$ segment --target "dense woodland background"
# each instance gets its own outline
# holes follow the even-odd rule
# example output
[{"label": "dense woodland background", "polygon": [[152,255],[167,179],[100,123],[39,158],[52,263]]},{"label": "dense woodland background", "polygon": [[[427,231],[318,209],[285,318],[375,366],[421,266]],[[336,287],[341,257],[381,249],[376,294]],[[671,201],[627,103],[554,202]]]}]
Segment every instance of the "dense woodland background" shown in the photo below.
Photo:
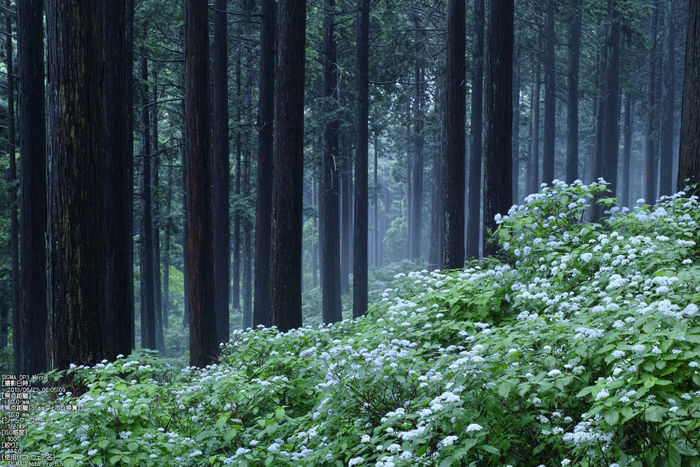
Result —
[{"label": "dense woodland background", "polygon": [[[592,182],[603,176],[623,208],[642,198],[649,204],[684,187],[688,178],[697,180],[697,151],[679,149],[683,124],[687,148],[695,140],[692,116],[681,118],[686,67],[686,37],[697,38],[698,2],[629,0],[475,0],[241,1],[95,0],[71,4],[58,0],[7,1],[0,9],[4,18],[0,109],[3,114],[0,195],[0,335],[3,371],[29,374],[112,358],[140,347],[166,352],[166,343],[183,339],[182,328],[190,327],[190,364],[204,367],[233,328],[277,325],[282,331],[311,322],[332,322],[366,313],[368,270],[406,259],[425,262],[429,270],[461,268],[466,260],[497,253],[487,237],[496,227],[494,217],[554,180]],[[604,213],[592,208],[587,219],[598,220]]]}]

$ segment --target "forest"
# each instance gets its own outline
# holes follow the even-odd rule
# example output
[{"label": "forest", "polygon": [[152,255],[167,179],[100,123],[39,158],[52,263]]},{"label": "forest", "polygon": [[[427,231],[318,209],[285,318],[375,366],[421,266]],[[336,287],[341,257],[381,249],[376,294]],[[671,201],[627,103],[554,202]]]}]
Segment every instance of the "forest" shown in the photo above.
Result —
[{"label": "forest", "polygon": [[[700,271],[698,262],[700,231],[700,1],[694,0],[187,0],[8,0],[0,6],[0,280],[1,465],[42,465],[264,466],[700,466]],[[23,381],[33,383],[25,397],[7,388]]]}]

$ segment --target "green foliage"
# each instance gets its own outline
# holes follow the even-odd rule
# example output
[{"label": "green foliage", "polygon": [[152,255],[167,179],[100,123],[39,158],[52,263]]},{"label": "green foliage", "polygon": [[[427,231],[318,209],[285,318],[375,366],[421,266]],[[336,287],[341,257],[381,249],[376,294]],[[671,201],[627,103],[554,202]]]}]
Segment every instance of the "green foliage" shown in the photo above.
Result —
[{"label": "green foliage", "polygon": [[450,273],[419,271],[376,274],[377,282],[389,283],[364,319],[279,333],[275,328],[233,333],[217,364],[203,369],[177,367],[177,362],[158,359],[147,353],[53,375],[71,377],[71,392],[51,396],[47,402],[81,405],[82,411],[42,411],[21,441],[24,452],[56,452],[65,465],[77,464],[192,466],[196,465],[283,466],[487,466],[491,465],[672,466],[698,465],[700,437],[700,313],[700,271],[696,263],[699,213],[697,199],[674,196],[654,207],[638,206],[630,214],[611,208],[603,225],[584,223],[586,205],[606,187],[603,183],[587,186],[558,184],[530,197],[501,219],[498,232],[505,260]]}]

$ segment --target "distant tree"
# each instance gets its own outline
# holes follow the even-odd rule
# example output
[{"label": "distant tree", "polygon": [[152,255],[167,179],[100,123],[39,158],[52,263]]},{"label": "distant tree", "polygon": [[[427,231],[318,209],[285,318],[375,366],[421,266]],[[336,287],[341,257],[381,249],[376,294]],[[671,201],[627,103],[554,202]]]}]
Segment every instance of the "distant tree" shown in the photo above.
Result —
[{"label": "distant tree", "polygon": [[190,366],[205,367],[218,355],[218,344],[214,303],[212,202],[211,187],[211,130],[209,62],[208,4],[206,0],[186,0],[186,84],[186,124],[188,148],[188,202],[187,206],[188,224],[188,284],[190,305]]},{"label": "distant tree", "polygon": [[[484,210],[484,239],[488,238],[489,232],[496,230],[495,214],[505,215],[511,206],[512,194],[512,139],[502,135],[511,135],[513,113],[512,102],[512,72],[514,37],[514,0],[492,0],[489,8],[487,40],[486,103],[485,173]],[[491,242],[485,242],[483,255],[488,256],[496,252],[497,245]]]},{"label": "distant tree", "polygon": [[324,323],[334,323],[342,320],[341,295],[340,242],[340,207],[339,164],[340,160],[338,135],[339,123],[337,117],[331,117],[337,110],[339,104],[337,92],[338,86],[336,41],[335,32],[335,0],[328,0],[325,4],[323,72],[325,107],[327,118],[324,127],[322,149],[322,186],[321,193],[323,208],[321,219],[322,227],[321,245],[322,281],[322,310]]},{"label": "distant tree", "polygon": [[277,326],[281,332],[302,326],[301,296],[302,288],[301,258],[302,253],[303,187],[304,131],[304,93],[306,26],[306,0],[279,0],[277,79],[277,140],[274,156],[272,237],[271,273],[270,277],[271,291],[271,324]]},{"label": "distant tree", "polygon": [[465,58],[466,38],[466,9],[464,0],[448,0],[447,9],[447,37],[445,93],[446,106],[445,123],[447,141],[443,164],[443,205],[444,213],[443,236],[443,257],[442,266],[446,269],[461,269],[464,265],[464,201],[465,179],[465,129],[466,107],[465,75],[466,63]]},{"label": "distant tree", "polygon": [[142,207],[143,215],[142,219],[141,266],[142,297],[141,310],[142,348],[157,350],[156,327],[156,321],[154,257],[153,208],[151,179],[152,166],[151,162],[152,156],[151,152],[150,123],[148,84],[148,60],[144,53],[141,62],[141,77],[143,86],[142,95],[142,146],[141,150],[142,158]]},{"label": "distant tree", "polygon": [[567,106],[567,151],[566,174],[566,182],[570,184],[579,178],[578,171],[579,149],[579,75],[581,47],[582,9],[581,0],[571,0],[568,27]]},{"label": "distant tree", "polygon": [[543,148],[542,171],[542,183],[551,184],[554,179],[555,149],[556,123],[556,77],[555,44],[556,40],[555,33],[555,1],[548,1],[546,5],[545,38],[545,71],[544,82],[545,86],[544,107],[544,129]]},{"label": "distant tree", "polygon": [[654,8],[651,20],[651,38],[652,48],[649,55],[649,75],[647,98],[647,114],[645,144],[645,199],[647,204],[654,204],[657,197],[656,193],[657,189],[657,178],[658,172],[656,168],[657,164],[656,151],[656,143],[654,132],[658,111],[656,104],[657,80],[657,39],[659,18],[659,8],[657,4]]},{"label": "distant tree", "polygon": [[540,120],[540,92],[541,88],[540,75],[540,62],[535,63],[535,73],[531,87],[531,117],[530,130],[531,134],[530,141],[530,151],[526,174],[528,194],[538,192],[540,188],[539,168],[540,152],[539,148]]},{"label": "distant tree", "polygon": [[661,128],[661,141],[659,169],[659,196],[673,194],[673,166],[675,110],[675,64],[676,60],[675,19],[675,10],[673,0],[665,0],[665,30],[663,48],[663,78]]},{"label": "distant tree", "polygon": [[[19,256],[18,193],[16,185],[17,177],[15,131],[15,103],[13,55],[12,16],[7,14],[6,29],[8,34],[6,47],[7,55],[6,63],[7,71],[7,99],[8,113],[7,117],[9,166],[9,173],[11,185],[10,192],[10,238],[11,260],[11,291],[12,315],[19,315],[21,297],[20,282]],[[6,309],[3,309],[0,325],[0,347],[4,348],[7,344],[7,334],[8,326]],[[10,7],[9,0],[6,6]]]},{"label": "distant tree", "polygon": [[270,281],[271,227],[272,212],[273,144],[274,111],[276,18],[277,8],[275,0],[262,0],[261,46],[259,108],[257,125],[259,142],[258,147],[257,180],[257,200],[255,236],[254,313],[254,325],[270,326]]},{"label": "distant tree", "polygon": [[620,26],[619,11],[616,0],[610,0],[609,6],[610,30],[607,42],[607,67],[605,77],[605,84],[602,145],[603,149],[602,160],[602,177],[610,184],[609,189],[613,196],[617,196],[617,187],[619,152],[620,80]]},{"label": "distant tree", "polygon": [[[46,272],[46,245],[47,223],[46,194],[46,126],[34,123],[46,121],[45,96],[43,0],[26,0],[17,3],[19,18],[18,36],[19,42],[19,76],[21,80],[22,91],[19,96],[20,152],[20,204],[20,272],[21,304],[19,310],[13,310],[13,338],[15,374],[37,374],[48,369],[46,349],[47,305]],[[33,336],[30,340],[20,336]]]},{"label": "distant tree", "polygon": [[700,2],[691,1],[688,13],[688,21],[685,60],[685,72],[683,90],[683,96],[679,158],[679,170],[677,182],[677,191],[685,190],[687,185],[691,186],[686,192],[688,196],[693,195],[700,195]]},{"label": "distant tree", "polygon": [[471,146],[470,150],[469,183],[467,221],[466,256],[470,259],[478,259],[480,254],[481,207],[482,195],[481,185],[483,150],[483,89],[484,57],[485,7],[484,0],[474,0],[474,38],[472,87],[471,116]]},{"label": "distant tree", "polygon": [[[356,81],[358,101],[357,134],[357,150],[355,156],[355,208],[353,274],[353,317],[357,318],[367,313],[368,302],[368,187],[369,103],[369,34],[370,0],[357,0],[358,14],[357,18],[356,45],[357,74]],[[377,182],[376,132],[375,134],[375,187]],[[375,208],[375,230],[377,216]]]},{"label": "distant tree", "polygon": [[213,56],[213,184],[214,206],[213,206],[215,302],[218,342],[227,342],[229,338],[229,303],[230,281],[230,228],[229,209],[230,183],[228,101],[228,44],[226,11],[227,7],[227,0],[216,0],[214,15]]},{"label": "distant tree", "polygon": [[102,1],[66,3],[59,0],[49,0],[48,5],[49,96],[50,212],[50,280],[51,286],[48,353],[51,368],[64,369],[70,364],[94,364],[109,356],[106,322],[106,210],[104,186],[105,173],[102,124]]},{"label": "distant tree", "polygon": [[109,214],[106,219],[107,324],[110,330],[108,334],[110,360],[115,360],[118,354],[128,355],[132,349],[132,324],[134,317],[133,287],[131,283],[131,270],[133,266],[130,255],[131,239],[129,202],[132,185],[129,172],[129,161],[132,156],[128,153],[127,116],[130,111],[127,107],[127,72],[131,67],[127,68],[125,28],[126,18],[126,4],[124,0],[103,0],[103,17],[102,21],[104,74],[103,85],[104,104],[103,109],[103,136],[107,177],[105,178],[106,209]]}]

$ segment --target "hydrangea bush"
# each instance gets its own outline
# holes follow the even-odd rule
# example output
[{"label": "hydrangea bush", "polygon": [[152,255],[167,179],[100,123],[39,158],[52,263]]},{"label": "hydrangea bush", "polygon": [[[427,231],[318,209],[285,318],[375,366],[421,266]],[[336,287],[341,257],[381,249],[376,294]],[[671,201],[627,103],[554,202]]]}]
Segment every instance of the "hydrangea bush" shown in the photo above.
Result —
[{"label": "hydrangea bush", "polygon": [[24,452],[53,452],[65,465],[252,466],[548,466],[700,466],[700,312],[700,272],[696,266],[699,212],[697,199],[679,194],[650,207],[641,202],[631,212],[610,208],[600,224],[585,222],[591,201],[611,208],[610,199],[601,198],[606,186],[603,181],[591,185],[555,183],[500,217],[496,237],[503,249],[499,259],[460,271],[418,271],[396,274],[395,282],[380,293],[367,318],[281,333],[273,328],[238,333],[223,347],[220,362],[203,369],[174,367],[172,362],[145,353],[50,375],[72,379],[72,392],[54,395],[54,403],[83,405],[82,411],[45,410],[21,440]]}]

